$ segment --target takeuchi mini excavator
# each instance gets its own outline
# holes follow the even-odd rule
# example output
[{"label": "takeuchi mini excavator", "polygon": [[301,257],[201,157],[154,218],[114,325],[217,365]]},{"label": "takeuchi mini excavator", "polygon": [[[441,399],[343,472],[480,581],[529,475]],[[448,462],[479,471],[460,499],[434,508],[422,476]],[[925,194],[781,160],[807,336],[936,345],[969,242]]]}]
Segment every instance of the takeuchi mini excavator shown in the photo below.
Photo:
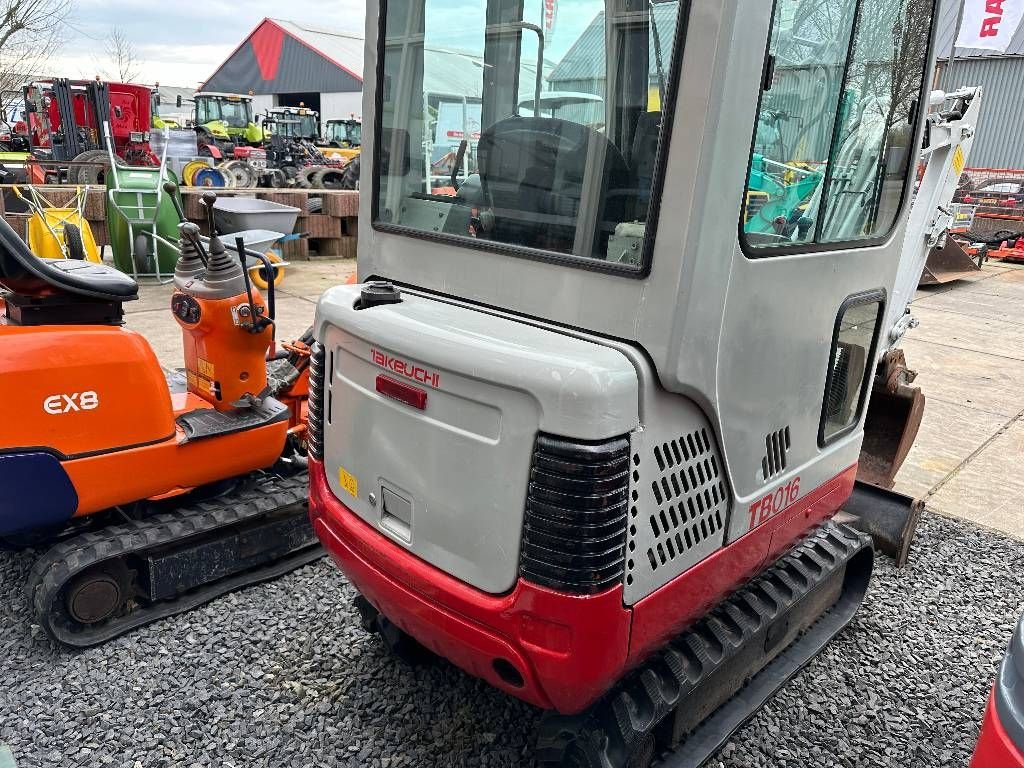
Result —
[{"label": "takeuchi mini excavator", "polygon": [[[123,327],[122,304],[138,298],[136,282],[109,266],[74,260],[44,260],[35,256],[6,223],[0,221],[0,376],[6,411],[0,437],[0,541],[10,546],[35,546],[56,541],[36,561],[29,577],[28,598],[37,622],[55,639],[69,646],[93,646],[148,622],[195,607],[231,589],[275,577],[321,555],[306,514],[305,425],[310,337],[268,355],[274,336],[274,301],[250,285],[239,257],[214,238],[205,246],[194,223],[181,223],[182,253],[177,263],[169,311],[182,330],[186,371],[166,375],[145,338]],[[214,194],[205,199],[211,211]]]},{"label": "takeuchi mini excavator", "polygon": [[[399,652],[424,647],[543,711],[535,756],[541,766],[699,766],[854,616],[873,572],[873,538],[886,528],[846,507],[855,491],[873,379],[892,343],[886,319],[897,278],[928,107],[935,12],[933,0],[580,0],[569,17],[545,18],[541,2],[406,0],[368,5],[359,284],[332,288],[319,300],[310,377],[310,511],[316,533],[357,590],[362,622]],[[480,141],[463,145],[442,195],[422,152],[437,125],[422,96],[437,81],[466,84],[462,96],[480,101]],[[545,90],[587,91],[599,96],[544,117]],[[788,189],[766,224],[758,217],[773,189]],[[913,510],[889,529],[911,535]],[[874,478],[891,479],[894,468],[871,467]],[[899,445],[901,426],[885,425]]]}]

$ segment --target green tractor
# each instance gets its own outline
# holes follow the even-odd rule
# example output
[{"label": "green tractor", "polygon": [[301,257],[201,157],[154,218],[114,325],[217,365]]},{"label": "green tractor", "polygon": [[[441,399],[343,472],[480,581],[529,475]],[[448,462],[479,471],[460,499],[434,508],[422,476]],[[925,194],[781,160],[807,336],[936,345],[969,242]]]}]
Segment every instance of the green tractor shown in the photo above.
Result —
[{"label": "green tractor", "polygon": [[158,82],[151,91],[151,118],[150,125],[153,130],[172,129],[180,129],[180,124],[176,119],[169,117],[163,117],[160,112],[162,101]]},{"label": "green tractor", "polygon": [[[199,92],[190,100],[194,103],[193,121],[198,137],[200,153],[207,154],[231,156],[234,146],[262,146],[264,138],[263,131],[254,121],[253,114],[252,97],[235,94],[212,92]],[[177,103],[180,108],[183,101],[179,96]],[[210,148],[216,148],[216,153]]]}]

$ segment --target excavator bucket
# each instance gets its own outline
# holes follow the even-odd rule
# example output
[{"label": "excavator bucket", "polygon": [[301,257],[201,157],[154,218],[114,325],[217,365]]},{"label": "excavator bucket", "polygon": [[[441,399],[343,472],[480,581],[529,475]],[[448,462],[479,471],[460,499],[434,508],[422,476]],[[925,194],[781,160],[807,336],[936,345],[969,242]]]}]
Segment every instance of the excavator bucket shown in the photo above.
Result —
[{"label": "excavator bucket", "polygon": [[896,476],[915,441],[923,417],[925,397],[920,388],[909,385],[916,374],[907,370],[902,351],[894,350],[887,355],[876,376],[867,415],[856,487],[843,511],[857,519],[848,522],[873,537],[876,548],[895,559],[900,566],[905,564],[923,506],[920,502],[891,490]]},{"label": "excavator bucket", "polygon": [[980,260],[968,254],[958,242],[953,237],[947,237],[944,247],[931,249],[920,280],[920,286],[942,284],[966,278],[981,270]]}]

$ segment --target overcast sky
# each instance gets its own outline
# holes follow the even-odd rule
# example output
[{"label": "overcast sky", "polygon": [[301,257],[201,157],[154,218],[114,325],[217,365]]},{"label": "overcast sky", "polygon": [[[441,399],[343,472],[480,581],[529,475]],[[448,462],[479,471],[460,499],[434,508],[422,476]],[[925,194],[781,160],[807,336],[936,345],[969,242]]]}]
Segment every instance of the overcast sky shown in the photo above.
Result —
[{"label": "overcast sky", "polygon": [[104,40],[112,26],[120,26],[134,42],[141,64],[139,82],[194,87],[210,76],[262,19],[267,16],[292,20],[297,22],[359,32],[364,30],[365,9],[364,0],[215,0],[76,0],[74,14],[68,26],[68,39],[50,63],[50,73],[73,77],[91,77],[104,68],[114,74]]},{"label": "overcast sky", "polygon": [[[86,79],[101,73],[108,79],[118,79],[106,40],[114,26],[121,28],[134,45],[139,62],[137,83],[195,87],[209,78],[264,17],[281,18],[309,25],[362,33],[365,28],[365,0],[140,0],[72,0],[75,9],[67,27],[67,40],[48,65],[46,74]],[[473,47],[459,36],[465,33],[482,46],[482,0],[434,0],[428,38],[434,45]],[[603,0],[558,0],[557,24],[548,42],[548,58],[558,60],[568,49],[603,6]],[[540,24],[545,0],[527,0],[527,19]]]}]

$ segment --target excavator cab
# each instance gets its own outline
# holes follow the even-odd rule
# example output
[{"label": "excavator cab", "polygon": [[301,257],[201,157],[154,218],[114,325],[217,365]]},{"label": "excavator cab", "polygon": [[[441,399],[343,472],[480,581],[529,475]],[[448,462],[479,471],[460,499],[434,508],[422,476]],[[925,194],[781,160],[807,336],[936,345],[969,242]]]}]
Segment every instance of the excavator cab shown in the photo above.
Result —
[{"label": "excavator cab", "polygon": [[[559,16],[551,3],[492,0],[470,8],[453,0],[395,0],[369,8],[358,285],[334,287],[319,300],[310,396],[311,516],[320,539],[357,589],[364,623],[394,645],[413,640],[510,694],[546,710],[537,740],[539,765],[647,766],[655,753],[681,749],[696,766],[853,616],[871,573],[871,541],[833,519],[854,489],[873,372],[885,339],[884,317],[896,275],[923,128],[935,13],[933,0],[664,0],[582,0]],[[481,106],[479,141],[462,143],[451,184],[430,177],[437,123],[423,93],[449,93]],[[593,93],[553,115],[543,108],[545,92]]]}]

